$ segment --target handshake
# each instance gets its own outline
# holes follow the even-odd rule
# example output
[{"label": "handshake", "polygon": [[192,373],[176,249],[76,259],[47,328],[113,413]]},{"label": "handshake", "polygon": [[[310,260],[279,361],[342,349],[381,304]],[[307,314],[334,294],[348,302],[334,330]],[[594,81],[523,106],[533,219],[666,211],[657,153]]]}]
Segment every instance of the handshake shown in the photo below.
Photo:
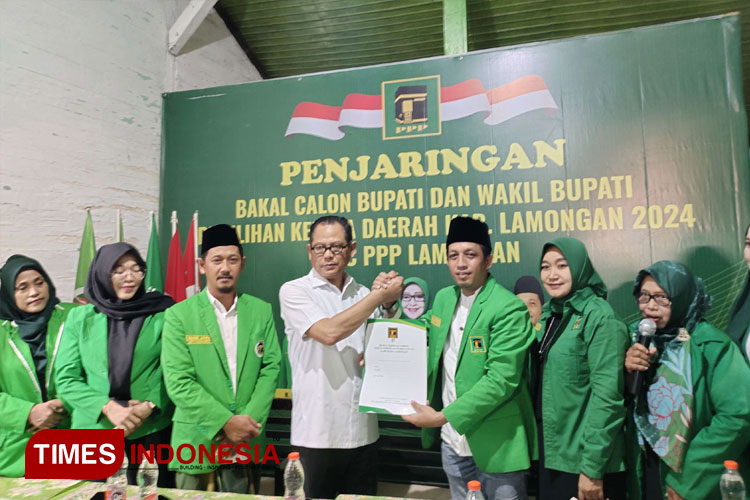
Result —
[{"label": "handshake", "polygon": [[379,294],[380,302],[385,309],[389,309],[400,299],[403,288],[404,278],[395,271],[392,270],[387,273],[382,272],[374,279],[371,289],[372,293]]}]

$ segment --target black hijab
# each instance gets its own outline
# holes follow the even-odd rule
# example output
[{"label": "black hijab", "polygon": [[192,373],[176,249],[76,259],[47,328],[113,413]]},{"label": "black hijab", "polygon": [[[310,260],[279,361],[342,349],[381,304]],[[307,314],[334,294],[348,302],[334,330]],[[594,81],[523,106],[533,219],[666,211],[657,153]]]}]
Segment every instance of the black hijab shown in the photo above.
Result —
[{"label": "black hijab", "polygon": [[[42,266],[35,260],[25,256],[16,254],[9,257],[0,271],[0,319],[14,321],[17,325],[20,337],[29,345],[38,379],[43,392],[43,400],[47,400],[44,390],[46,386],[46,368],[47,364],[46,341],[47,325],[58,301],[55,288]],[[47,283],[49,289],[48,302],[42,311],[34,314],[25,312],[18,308],[15,299],[15,282],[18,275],[25,270],[35,270],[42,276]]]},{"label": "black hijab", "polygon": [[111,281],[111,274],[119,259],[128,254],[132,255],[145,273],[146,268],[145,263],[136,249],[128,243],[119,242],[113,244],[102,246],[97,252],[91,264],[85,287],[85,295],[98,312],[105,314],[108,318],[108,356],[110,391],[109,396],[116,400],[127,401],[131,399],[130,388],[130,378],[134,348],[146,317],[162,311],[174,304],[173,298],[156,291],[146,293],[143,280],[133,298],[123,301],[117,297]]},{"label": "black hijab", "polygon": [[[745,350],[742,341],[750,325],[750,272],[748,272],[742,289],[736,299],[732,307],[726,332],[741,348],[744,354]],[[745,229],[745,236],[750,230],[750,225]]]}]

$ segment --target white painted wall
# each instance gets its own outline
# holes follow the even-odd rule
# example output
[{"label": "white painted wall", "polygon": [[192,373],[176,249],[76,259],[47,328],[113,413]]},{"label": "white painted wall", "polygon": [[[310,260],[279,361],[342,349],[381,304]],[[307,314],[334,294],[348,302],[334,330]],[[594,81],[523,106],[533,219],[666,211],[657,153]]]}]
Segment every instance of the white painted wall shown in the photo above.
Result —
[{"label": "white painted wall", "polygon": [[125,238],[145,254],[147,249],[149,213],[158,209],[161,144],[161,94],[165,92],[255,81],[261,78],[214,10],[176,58],[167,51],[168,30],[189,0],[0,0],[0,214],[0,263],[15,252],[38,258],[50,275],[62,300],[72,300],[79,245],[85,219],[85,207],[91,207],[97,246],[114,241],[116,209],[122,210]]}]

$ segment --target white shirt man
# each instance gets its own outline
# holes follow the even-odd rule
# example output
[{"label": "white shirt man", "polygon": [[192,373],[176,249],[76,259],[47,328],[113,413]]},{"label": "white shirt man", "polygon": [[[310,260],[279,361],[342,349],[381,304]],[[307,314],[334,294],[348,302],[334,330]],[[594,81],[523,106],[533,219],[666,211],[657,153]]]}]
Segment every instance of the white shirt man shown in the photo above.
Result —
[{"label": "white shirt man", "polygon": [[344,271],[350,259],[356,252],[356,242],[352,240],[351,226],[345,218],[326,216],[315,221],[310,230],[310,243],[306,246],[312,269],[307,275],[284,284],[279,293],[281,312],[289,342],[289,356],[292,373],[292,412],[291,445],[299,451],[305,473],[305,494],[313,498],[334,498],[341,493],[375,495],[377,482],[376,464],[377,417],[358,412],[361,378],[360,355],[364,349],[364,334],[366,319],[379,315],[378,306],[393,306],[400,295],[403,281],[395,272],[380,274],[373,284],[372,292],[356,281]]}]

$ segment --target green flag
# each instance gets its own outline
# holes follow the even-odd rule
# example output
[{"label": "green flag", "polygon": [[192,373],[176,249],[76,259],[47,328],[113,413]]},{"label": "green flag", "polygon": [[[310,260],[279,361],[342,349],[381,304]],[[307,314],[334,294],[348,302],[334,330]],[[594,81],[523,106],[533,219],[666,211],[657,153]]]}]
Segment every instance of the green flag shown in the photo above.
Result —
[{"label": "green flag", "polygon": [[120,210],[118,208],[117,213],[117,236],[116,238],[118,242],[124,242],[124,235],[122,219]]},{"label": "green flag", "polygon": [[145,286],[147,291],[157,291],[164,292],[162,269],[158,239],[159,241],[156,224],[155,215],[152,213],[151,232],[149,243],[146,263],[147,271],[145,278]]},{"label": "green flag", "polygon": [[74,299],[76,303],[87,304],[88,302],[84,294],[84,288],[88,272],[96,251],[95,242],[92,219],[89,209],[87,215],[79,252],[79,258],[75,283]]}]

